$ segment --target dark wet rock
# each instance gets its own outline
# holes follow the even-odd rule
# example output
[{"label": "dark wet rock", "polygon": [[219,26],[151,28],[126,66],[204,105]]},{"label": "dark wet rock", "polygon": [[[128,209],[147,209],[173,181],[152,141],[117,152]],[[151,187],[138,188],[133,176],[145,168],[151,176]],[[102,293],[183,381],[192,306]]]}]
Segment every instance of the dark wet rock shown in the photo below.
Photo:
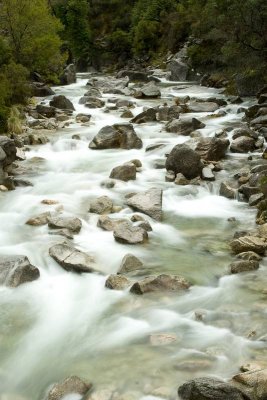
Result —
[{"label": "dark wet rock", "polygon": [[197,378],[189,381],[180,386],[178,390],[178,394],[181,400],[245,400],[245,396],[243,396],[242,392],[230,384],[218,379],[214,378],[205,377],[203,378]]},{"label": "dark wet rock", "polygon": [[64,110],[75,110],[74,106],[73,106],[72,102],[63,95],[56,95],[58,96],[54,96],[50,103],[49,103],[51,107],[53,107]]},{"label": "dark wet rock", "polygon": [[215,112],[219,107],[217,103],[213,102],[197,102],[191,101],[187,106],[187,111],[190,112],[198,113],[199,112]]},{"label": "dark wet rock", "polygon": [[67,271],[70,271],[80,273],[88,273],[95,272],[94,266],[94,262],[93,258],[89,255],[65,243],[60,243],[53,246],[49,249],[49,255],[62,267]]},{"label": "dark wet rock", "polygon": [[31,87],[32,95],[36,97],[47,97],[55,94],[55,92],[47,85],[43,83],[35,82],[31,84]]},{"label": "dark wet rock", "polygon": [[74,83],[76,83],[76,69],[74,64],[69,64],[64,70],[64,71],[60,79],[62,85],[66,85]]},{"label": "dark wet rock", "polygon": [[100,108],[104,107],[105,103],[105,101],[100,99],[96,97],[90,96],[86,96],[86,100],[85,105],[87,108],[96,109],[96,108]]},{"label": "dark wet rock", "polygon": [[157,113],[156,109],[152,108],[150,108],[140,113],[131,120],[131,123],[135,123],[140,124],[148,122],[152,122],[157,120],[156,117]]},{"label": "dark wet rock", "polygon": [[259,187],[255,186],[251,186],[248,184],[244,184],[239,187],[238,191],[244,195],[245,199],[249,200],[249,198],[253,195],[261,193],[261,191]]},{"label": "dark wet rock", "polygon": [[137,257],[132,254],[126,254],[123,258],[120,266],[118,272],[118,274],[122,274],[131,272],[139,270],[143,268],[143,264]]},{"label": "dark wet rock", "polygon": [[144,243],[148,240],[148,236],[147,231],[144,230],[144,229],[137,226],[133,226],[130,222],[126,221],[124,222],[116,225],[114,231],[113,230],[113,235],[116,241],[123,244],[140,244]]},{"label": "dark wet rock", "polygon": [[245,136],[242,136],[232,141],[230,148],[231,151],[237,153],[245,153],[250,152],[255,150],[255,142],[253,138]]},{"label": "dark wet rock", "polygon": [[260,193],[252,195],[249,197],[249,205],[252,206],[256,206],[259,202],[265,198],[264,194],[263,193]]},{"label": "dark wet rock", "polygon": [[204,167],[202,170],[201,175],[203,180],[212,181],[216,180],[215,179],[215,177],[211,168],[207,167]]},{"label": "dark wet rock", "polygon": [[129,110],[125,110],[125,112],[124,110],[120,116],[122,118],[132,118],[134,117],[133,113]]},{"label": "dark wet rock", "polygon": [[252,251],[260,255],[264,254],[266,249],[267,249],[267,243],[262,239],[258,237],[250,236],[244,236],[237,239],[232,240],[230,244],[232,251],[236,254],[249,251]]},{"label": "dark wet rock", "polygon": [[174,171],[176,174],[181,173],[188,179],[192,179],[200,175],[203,166],[201,162],[201,159],[198,153],[190,148],[189,146],[185,145],[176,145],[172,150],[167,159],[166,164],[166,169],[169,170]]},{"label": "dark wet rock", "polygon": [[212,138],[202,138],[197,144],[195,151],[200,155],[202,159],[204,159],[208,161],[219,161],[224,158],[228,147],[230,143],[228,139]]},{"label": "dark wet rock", "polygon": [[160,121],[170,121],[174,119],[178,119],[181,111],[181,109],[179,106],[175,105],[171,106],[162,106],[157,109],[157,120]]},{"label": "dark wet rock", "polygon": [[174,133],[186,136],[190,135],[192,132],[198,129],[201,129],[205,127],[205,124],[195,118],[189,118],[185,117],[187,118],[177,119],[173,120],[166,125],[166,131],[172,133]]},{"label": "dark wet rock", "polygon": [[182,82],[187,80],[189,76],[189,67],[187,63],[184,59],[180,57],[179,52],[175,57],[170,60],[167,65],[167,69],[170,73],[169,79],[172,81],[182,81]]},{"label": "dark wet rock", "polygon": [[11,139],[6,136],[0,136],[0,182],[1,184],[1,180],[2,176],[1,175],[4,175],[4,170],[12,164],[17,158],[17,149],[15,143],[15,141]]},{"label": "dark wet rock", "polygon": [[17,287],[22,284],[36,280],[40,277],[39,269],[32,265],[27,257],[23,255],[0,255],[0,284],[11,287]]},{"label": "dark wet rock", "polygon": [[235,261],[230,264],[229,269],[232,274],[235,274],[245,272],[253,271],[258,269],[259,267],[259,263],[258,261],[248,260],[243,260],[241,261]]},{"label": "dark wet rock", "polygon": [[262,115],[254,119],[250,122],[252,126],[258,125],[261,126],[266,126],[267,124],[267,115]]},{"label": "dark wet rock", "polygon": [[49,212],[45,212],[38,215],[27,220],[26,223],[28,225],[35,226],[39,226],[46,225],[48,222],[48,218],[51,217],[51,213]]},{"label": "dark wet rock", "polygon": [[113,201],[107,196],[103,196],[91,201],[89,210],[91,213],[102,214],[108,214],[112,212],[113,208]]},{"label": "dark wet rock", "polygon": [[61,382],[54,384],[50,391],[49,392],[46,400],[62,400],[68,395],[75,394],[84,395],[92,388],[92,384],[88,383],[86,383],[76,376],[72,376],[67,378]]},{"label": "dark wet rock", "polygon": [[232,131],[232,137],[233,139],[237,139],[239,137],[245,136],[253,138],[253,139],[257,139],[258,137],[258,133],[254,131],[247,127],[248,128],[237,128]]},{"label": "dark wet rock", "polygon": [[126,182],[130,180],[135,180],[136,178],[136,168],[135,164],[131,163],[125,163],[125,164],[118,166],[112,169],[112,170],[109,177],[115,179],[121,180]]},{"label": "dark wet rock", "polygon": [[155,82],[151,82],[147,84],[140,88],[135,90],[134,95],[135,98],[157,98],[161,97],[161,93],[159,89],[156,85]]},{"label": "dark wet rock", "polygon": [[237,189],[236,189],[233,187],[227,182],[222,182],[220,186],[219,192],[220,196],[227,197],[225,198],[231,199],[235,199],[237,195]]},{"label": "dark wet rock", "polygon": [[48,118],[52,118],[56,116],[56,111],[55,107],[45,105],[41,104],[38,104],[36,107],[36,109],[37,113]]},{"label": "dark wet rock", "polygon": [[110,275],[107,279],[105,283],[105,287],[114,290],[123,290],[129,287],[131,283],[130,282],[127,278],[121,275]]},{"label": "dark wet rock", "polygon": [[184,278],[179,276],[173,275],[162,274],[157,276],[151,276],[147,277],[140,281],[135,283],[131,288],[130,291],[135,294],[141,295],[147,293],[154,292],[175,291],[187,290],[191,286],[189,282],[184,279]]},{"label": "dark wet rock", "polygon": [[245,394],[247,399],[252,400],[265,400],[267,397],[267,371],[266,367],[261,369],[258,369],[243,373],[237,374],[232,378],[231,383],[233,384]]},{"label": "dark wet rock", "polygon": [[131,124],[116,124],[112,126],[106,126],[100,130],[91,142],[89,146],[92,149],[107,149],[111,148],[132,149],[138,149],[142,148],[142,140],[138,137]]},{"label": "dark wet rock", "polygon": [[126,200],[126,204],[132,208],[136,211],[142,212],[159,221],[162,219],[162,190],[156,188],[152,188],[146,191],[134,194]]},{"label": "dark wet rock", "polygon": [[163,148],[164,147],[167,145],[164,143],[153,143],[155,144],[151,144],[146,147],[145,151],[148,152]]},{"label": "dark wet rock", "polygon": [[116,77],[119,78],[128,77],[131,82],[147,82],[148,80],[148,78],[149,72],[145,71],[127,70],[123,70],[119,71]]},{"label": "dark wet rock", "polygon": [[105,215],[101,216],[100,216],[98,220],[97,226],[107,231],[113,231],[118,224],[125,222],[125,219],[119,219],[111,218]]},{"label": "dark wet rock", "polygon": [[77,113],[76,120],[77,122],[82,123],[86,123],[90,121],[91,117],[91,115],[89,114],[79,113],[78,115]]},{"label": "dark wet rock", "polygon": [[48,224],[49,228],[56,229],[66,229],[72,232],[73,233],[79,233],[82,227],[82,222],[79,218],[73,217],[55,216],[52,216],[48,217]]},{"label": "dark wet rock", "polygon": [[182,173],[178,173],[176,176],[174,183],[177,185],[185,186],[186,185],[190,184],[190,180],[189,180],[186,178],[185,177]]},{"label": "dark wet rock", "polygon": [[261,261],[262,257],[260,256],[256,253],[252,251],[246,251],[248,252],[243,252],[238,254],[236,257],[237,258],[242,260],[253,261]]}]

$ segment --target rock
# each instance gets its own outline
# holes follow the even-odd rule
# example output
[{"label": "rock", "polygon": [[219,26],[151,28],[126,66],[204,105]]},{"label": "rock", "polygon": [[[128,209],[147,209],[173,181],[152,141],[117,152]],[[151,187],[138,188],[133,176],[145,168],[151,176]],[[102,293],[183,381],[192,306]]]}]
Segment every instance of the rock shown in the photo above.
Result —
[{"label": "rock", "polygon": [[204,167],[202,170],[201,175],[203,180],[212,181],[216,180],[215,179],[215,177],[213,173],[211,168],[207,167]]},{"label": "rock", "polygon": [[172,133],[174,133],[186,136],[190,135],[192,132],[198,129],[201,129],[205,127],[205,124],[195,118],[184,118],[182,119],[177,119],[173,120],[166,125],[166,131]]},{"label": "rock", "polygon": [[259,187],[254,186],[250,186],[245,184],[239,187],[238,191],[243,194],[246,199],[249,200],[250,197],[256,194],[260,194],[261,192],[259,188]]},{"label": "rock", "polygon": [[169,170],[174,171],[176,174],[181,173],[185,176],[186,179],[192,179],[200,175],[203,167],[201,161],[199,154],[186,145],[176,145],[171,151],[167,159],[166,164],[166,169]]},{"label": "rock", "polygon": [[224,158],[228,147],[230,143],[228,139],[212,138],[202,138],[197,144],[195,151],[199,154],[201,158],[206,160],[209,161],[219,161]]},{"label": "rock", "polygon": [[156,85],[155,82],[150,82],[139,89],[135,90],[134,95],[135,98],[157,98],[161,97],[161,93],[159,89]]},{"label": "rock", "polygon": [[257,261],[241,260],[243,261],[234,261],[234,262],[230,264],[229,269],[232,274],[237,274],[237,273],[253,271],[258,269],[259,267],[259,262]]},{"label": "rock", "polygon": [[254,139],[246,136],[242,136],[232,141],[230,148],[231,151],[237,153],[245,153],[250,152],[255,150],[255,144]]},{"label": "rock", "polygon": [[32,265],[31,265],[29,260],[26,256],[22,255],[0,255],[0,284],[11,287],[17,287],[24,283],[31,282],[38,279],[40,275],[39,269]]},{"label": "rock", "polygon": [[105,215],[101,216],[100,216],[98,220],[97,226],[107,231],[113,231],[118,224],[126,221],[124,220],[126,219],[113,219]]},{"label": "rock", "polygon": [[129,273],[130,272],[139,270],[143,268],[143,264],[137,257],[132,254],[126,254],[123,258],[121,264],[119,268],[118,273],[119,274]]},{"label": "rock", "polygon": [[130,149],[138,149],[142,148],[142,140],[138,137],[131,124],[116,124],[112,126],[106,126],[100,130],[88,146],[92,149],[109,149],[113,148]]},{"label": "rock", "polygon": [[148,221],[145,221],[138,223],[138,227],[140,227],[147,231],[147,232],[151,232],[153,230],[150,223]]},{"label": "rock", "polygon": [[90,202],[90,205],[89,212],[99,214],[108,214],[112,212],[113,208],[113,201],[107,196],[102,196]]},{"label": "rock", "polygon": [[178,106],[177,105],[171,106],[170,107],[166,105],[167,106],[162,106],[158,108],[156,116],[158,121],[170,121],[174,119],[178,119],[181,111],[181,108]]},{"label": "rock", "polygon": [[119,78],[128,77],[130,82],[139,82],[137,81],[143,82],[147,82],[148,80],[148,78],[149,72],[144,71],[128,70],[122,70],[120,71],[119,71],[116,77]]},{"label": "rock", "polygon": [[56,111],[54,107],[50,106],[42,105],[43,104],[38,104],[36,107],[36,109],[37,113],[48,118],[52,118],[56,116]]},{"label": "rock", "polygon": [[160,333],[158,334],[154,334],[150,335],[150,342],[152,346],[162,346],[171,344],[177,341],[177,337],[175,334],[169,333]]},{"label": "rock", "polygon": [[81,123],[85,123],[90,122],[91,116],[90,114],[86,114],[81,113],[77,114],[76,118],[76,122]]},{"label": "rock", "polygon": [[113,230],[113,235],[116,241],[123,244],[140,244],[144,243],[148,240],[148,236],[147,231],[139,227],[134,227],[136,226],[131,225],[131,223],[127,221],[124,222],[116,225],[114,231]]},{"label": "rock", "polygon": [[82,225],[82,221],[79,218],[73,217],[53,216],[49,216],[51,217],[48,217],[48,226],[53,229],[67,229],[72,232],[75,233],[79,233],[81,229]]},{"label": "rock", "polygon": [[[101,92],[97,87],[91,87],[84,95],[84,97],[93,97],[100,98],[102,97]],[[85,102],[84,105],[86,102],[85,100]]]},{"label": "rock", "polygon": [[267,247],[267,243],[262,240],[261,238],[252,236],[244,236],[237,239],[232,240],[230,244],[232,251],[236,254],[249,251],[252,251],[260,255],[264,254]]},{"label": "rock", "polygon": [[135,117],[131,120],[131,123],[135,123],[140,124],[148,122],[152,122],[157,120],[156,116],[157,114],[156,110],[154,108],[150,108],[140,113]]},{"label": "rock", "polygon": [[197,378],[189,381],[180,386],[178,390],[178,395],[181,400],[245,400],[245,398],[242,393],[242,392],[230,384],[218,379],[206,377],[202,378]]},{"label": "rock", "polygon": [[182,186],[190,184],[190,181],[187,179],[185,177],[182,173],[178,173],[176,176],[174,183],[177,185],[181,185]]},{"label": "rock", "polygon": [[65,243],[61,243],[53,246],[49,249],[49,255],[62,267],[67,271],[70,271],[80,273],[84,273],[82,272],[88,273],[95,272],[94,267],[94,262],[93,258],[89,255]]},{"label": "rock", "polygon": [[55,94],[55,92],[47,85],[43,83],[35,82],[30,85],[31,87],[32,95],[36,97],[47,97]]},{"label": "rock", "polygon": [[231,382],[247,396],[251,400],[263,400],[267,398],[267,369],[261,369],[259,370],[254,370],[247,372],[238,374],[233,377]]},{"label": "rock", "polygon": [[254,131],[248,128],[244,127],[245,128],[238,128],[233,130],[232,133],[232,137],[233,139],[237,139],[239,137],[245,136],[250,137],[254,139],[256,139],[258,138],[258,134]]},{"label": "rock", "polygon": [[51,217],[51,213],[49,212],[45,212],[35,217],[33,217],[26,221],[27,226],[28,225],[35,226],[39,226],[46,225],[48,222],[48,218]]},{"label": "rock", "polygon": [[126,204],[131,207],[136,211],[138,211],[148,215],[158,221],[162,220],[162,190],[156,188],[152,188],[147,191],[138,193],[134,195],[127,199]]},{"label": "rock", "polygon": [[130,286],[130,281],[125,277],[121,275],[110,275],[106,281],[105,283],[105,287],[110,289],[117,290],[123,290]]},{"label": "rock", "polygon": [[256,206],[259,202],[265,198],[264,194],[263,193],[260,193],[252,195],[249,197],[249,205],[252,206]]},{"label": "rock", "polygon": [[130,180],[135,180],[136,178],[136,166],[132,163],[126,163],[124,164],[119,166],[112,169],[112,170],[109,177],[115,179],[121,180],[126,182]]},{"label": "rock", "polygon": [[125,110],[120,116],[122,118],[132,118],[134,117],[133,113],[129,110]]},{"label": "rock", "polygon": [[191,286],[189,282],[184,279],[184,278],[179,276],[173,275],[162,274],[157,276],[151,276],[147,277],[140,281],[135,283],[129,291],[135,294],[140,295],[147,293],[154,292],[174,291],[187,290]]},{"label": "rock", "polygon": [[219,193],[219,195],[225,197],[229,199],[235,199],[237,195],[237,190],[235,188],[231,187],[229,183],[225,182],[222,182],[220,186]]},{"label": "rock", "polygon": [[60,80],[62,85],[66,85],[74,83],[76,83],[76,69],[74,64],[69,64],[65,69],[62,76],[61,76]]},{"label": "rock", "polygon": [[178,58],[174,58],[169,62],[167,66],[167,70],[171,72],[170,73],[169,79],[172,81],[186,81],[188,78],[189,72],[189,68],[187,64],[179,57]]},{"label": "rock", "polygon": [[90,384],[86,383],[76,376],[72,376],[67,378],[63,381],[59,383],[54,384],[52,388],[49,392],[47,398],[47,400],[63,400],[67,395],[74,394],[84,395],[92,388],[92,384]]},{"label": "rock", "polygon": [[176,175],[175,175],[174,171],[167,171],[165,177],[165,181],[168,182],[174,182],[175,180]]},{"label": "rock", "polygon": [[148,152],[155,150],[160,149],[166,146],[165,145],[164,143],[153,143],[155,144],[151,144],[146,147],[145,151]]},{"label": "rock", "polygon": [[56,95],[58,96],[54,96],[50,103],[49,103],[51,107],[53,107],[64,110],[75,110],[74,106],[73,106],[72,102],[63,95]]},{"label": "rock", "polygon": [[209,101],[201,102],[193,101],[189,103],[187,107],[188,112],[192,112],[196,113],[201,112],[201,113],[210,112],[215,112],[219,107],[217,103],[213,102],[207,102]]},{"label": "rock", "polygon": [[100,108],[104,107],[105,103],[105,101],[100,99],[96,97],[90,96],[86,96],[86,100],[85,105],[87,108],[96,109],[96,108]]},{"label": "rock", "polygon": [[262,259],[263,258],[254,252],[252,251],[246,251],[248,252],[243,252],[238,254],[236,257],[239,259],[251,261],[261,261]]}]

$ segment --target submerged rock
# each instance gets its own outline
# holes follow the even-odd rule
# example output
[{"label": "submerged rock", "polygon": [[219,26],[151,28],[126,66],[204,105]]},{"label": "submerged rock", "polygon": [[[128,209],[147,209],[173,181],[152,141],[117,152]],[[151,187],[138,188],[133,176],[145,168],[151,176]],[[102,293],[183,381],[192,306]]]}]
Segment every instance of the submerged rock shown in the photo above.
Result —
[{"label": "submerged rock", "polygon": [[81,273],[85,272],[86,273],[90,273],[95,271],[94,266],[94,259],[89,255],[65,243],[60,243],[53,246],[49,249],[49,255],[62,267],[67,271],[69,271]]},{"label": "submerged rock", "polygon": [[39,269],[32,265],[27,257],[22,255],[0,255],[0,284],[11,287],[16,287],[24,283],[31,282],[38,279],[40,275]]},{"label": "submerged rock", "polygon": [[130,291],[135,294],[141,295],[147,293],[153,292],[170,291],[174,291],[187,290],[192,285],[182,277],[174,275],[161,274],[163,275],[151,276],[147,277],[140,281],[135,283],[131,288]]},{"label": "submerged rock", "polygon": [[162,219],[162,195],[163,193],[161,189],[152,188],[147,191],[134,194],[126,200],[126,204],[131,207],[136,211],[142,212],[159,221]]},{"label": "submerged rock", "polygon": [[115,124],[112,126],[106,126],[102,128],[90,143],[89,146],[92,149],[109,149],[113,148],[130,149],[138,149],[142,148],[142,140],[138,137],[131,124]]},{"label": "submerged rock", "polygon": [[63,400],[67,395],[74,394],[84,395],[92,388],[92,384],[90,383],[86,383],[76,376],[67,377],[64,381],[54,384],[52,388],[49,392],[46,400]]}]

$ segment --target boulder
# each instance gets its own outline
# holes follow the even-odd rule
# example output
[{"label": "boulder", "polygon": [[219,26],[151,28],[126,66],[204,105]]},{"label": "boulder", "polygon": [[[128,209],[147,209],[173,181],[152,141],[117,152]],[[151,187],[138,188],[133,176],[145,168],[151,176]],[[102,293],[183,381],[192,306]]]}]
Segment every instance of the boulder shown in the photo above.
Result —
[{"label": "boulder", "polygon": [[140,113],[131,120],[131,123],[135,123],[140,124],[148,122],[152,122],[157,120],[156,116],[157,114],[156,109],[152,108],[147,109],[147,110]]},{"label": "boulder", "polygon": [[172,81],[186,81],[188,78],[189,73],[189,69],[188,64],[179,57],[178,58],[174,58],[170,61],[168,62],[167,69],[170,73],[169,78]]},{"label": "boulder", "polygon": [[115,179],[121,180],[126,182],[127,181],[136,179],[136,168],[135,164],[131,163],[125,163],[125,164],[118,166],[112,169],[112,170],[109,177]]},{"label": "boulder", "polygon": [[147,82],[148,80],[148,78],[149,72],[144,71],[128,70],[123,70],[119,71],[116,77],[119,79],[119,78],[128,77],[130,82],[139,82],[137,81],[143,82]]},{"label": "boulder", "polygon": [[257,261],[241,260],[243,261],[235,261],[230,264],[229,269],[232,274],[237,274],[237,273],[253,271],[258,269],[259,267],[259,262]]},{"label": "boulder", "polygon": [[186,117],[186,118],[177,119],[173,120],[166,125],[166,131],[172,133],[174,133],[186,136],[190,135],[192,132],[198,129],[201,129],[205,127],[205,124],[195,118],[190,118]]},{"label": "boulder", "polygon": [[135,210],[143,213],[153,218],[159,222],[162,218],[162,189],[152,188],[146,191],[134,194],[126,200],[126,204]]},{"label": "boulder", "polygon": [[99,214],[108,214],[112,212],[113,208],[113,201],[107,196],[103,196],[91,201],[90,204],[89,212]]},{"label": "boulder", "polygon": [[134,284],[129,291],[133,293],[139,295],[152,292],[176,291],[187,290],[191,286],[189,282],[184,279],[184,278],[179,276],[173,275],[162,274],[157,276],[149,276],[138,282],[134,283]]},{"label": "boulder", "polygon": [[51,217],[51,213],[49,212],[45,212],[41,214],[40,214],[37,216],[31,218],[26,221],[27,226],[28,225],[35,226],[39,226],[46,225],[48,222],[48,218]]},{"label": "boulder", "polygon": [[118,273],[119,274],[129,273],[130,272],[139,270],[143,268],[143,264],[137,257],[132,254],[126,254],[123,258],[121,264],[119,268]]},{"label": "boulder", "polygon": [[78,218],[74,217],[52,216],[49,216],[51,217],[48,217],[48,226],[53,229],[67,229],[73,233],[79,233],[81,229],[82,225],[82,221]]},{"label": "boulder", "polygon": [[230,245],[232,249],[232,251],[236,254],[242,253],[243,252],[252,251],[260,255],[264,255],[266,248],[267,250],[267,244],[262,238],[251,236],[245,236],[237,238],[231,241]]},{"label": "boulder", "polygon": [[86,100],[85,105],[88,109],[89,108],[93,109],[100,108],[104,107],[105,103],[105,101],[93,96],[85,96],[85,100]]},{"label": "boulder", "polygon": [[255,150],[255,142],[253,138],[245,136],[241,136],[232,141],[230,148],[231,151],[237,153],[245,153],[250,152]]},{"label": "boulder", "polygon": [[100,216],[98,220],[97,226],[104,230],[109,231],[113,231],[117,225],[123,222],[125,222],[125,219],[117,219],[111,218],[105,215],[101,216]]},{"label": "boulder", "polygon": [[107,279],[105,283],[105,287],[110,289],[117,290],[123,290],[130,286],[130,281],[125,277],[121,275],[110,275]]},{"label": "boulder", "polygon": [[203,180],[212,181],[216,180],[215,179],[215,177],[211,168],[207,167],[204,167],[202,170],[201,175]]},{"label": "boulder", "polygon": [[197,144],[195,151],[199,154],[201,158],[206,160],[209,161],[219,161],[225,157],[225,154],[230,143],[228,139],[212,138],[202,138]]},{"label": "boulder", "polygon": [[0,169],[4,169],[12,164],[17,158],[17,149],[15,143],[15,141],[5,136],[0,135]]},{"label": "boulder", "polygon": [[166,161],[166,169],[169,170],[174,171],[176,174],[181,173],[185,176],[186,179],[191,179],[195,178],[201,174],[202,168],[203,166],[201,162],[201,159],[198,153],[190,148],[189,146],[185,145],[176,145],[171,151]]},{"label": "boulder", "polygon": [[219,107],[217,103],[213,102],[209,102],[207,101],[203,102],[191,101],[187,106],[187,111],[196,113],[201,112],[205,113],[208,112],[215,112]]},{"label": "boulder", "polygon": [[89,255],[71,246],[66,243],[60,243],[53,246],[49,249],[49,255],[62,267],[67,271],[70,271],[80,273],[84,273],[82,272],[88,273],[95,272],[94,266],[94,262],[93,258]]},{"label": "boulder", "polygon": [[252,251],[246,251],[248,252],[244,252],[240,253],[236,256],[238,259],[252,261],[261,261],[262,257],[254,252]]},{"label": "boulder", "polygon": [[237,374],[232,378],[231,383],[233,384],[239,389],[246,395],[248,399],[253,400],[265,400],[267,397],[267,369],[258,369],[243,373]]},{"label": "boulder", "polygon": [[245,400],[245,396],[243,396],[242,392],[233,386],[219,379],[206,377],[201,378],[197,378],[189,381],[180,386],[178,390],[178,395],[181,400]]},{"label": "boulder", "polygon": [[160,107],[159,107],[157,111],[157,120],[160,121],[170,121],[174,119],[178,119],[181,111],[181,109],[180,107],[176,105],[170,106],[165,105]]},{"label": "boulder", "polygon": [[52,118],[56,116],[56,111],[55,107],[45,105],[41,104],[39,104],[36,106],[36,110],[38,114],[47,118]]},{"label": "boulder", "polygon": [[65,95],[56,95],[58,96],[54,96],[50,103],[49,103],[51,107],[53,107],[64,110],[70,110],[74,111],[75,109],[71,101],[64,96]]},{"label": "boulder", "polygon": [[40,275],[39,269],[32,265],[27,257],[22,255],[0,255],[0,284],[11,287],[16,287],[24,283],[31,282],[38,279]]},{"label": "boulder", "polygon": [[66,85],[74,83],[76,83],[76,69],[74,64],[69,64],[64,70],[64,71],[60,79],[60,81],[62,85]]},{"label": "boulder", "polygon": [[123,244],[140,244],[145,243],[148,239],[148,235],[146,230],[137,226],[133,226],[130,222],[126,221],[124,222],[116,225],[114,231],[113,230],[113,235],[116,241]]},{"label": "boulder", "polygon": [[112,126],[106,126],[102,128],[94,138],[89,145],[89,149],[109,149],[113,148],[130,149],[138,149],[142,148],[142,140],[138,137],[131,124],[116,124]]},{"label": "boulder", "polygon": [[159,89],[156,85],[155,82],[149,82],[149,83],[145,85],[139,89],[135,90],[134,95],[135,98],[157,98],[161,97],[161,93]]},{"label": "boulder", "polygon": [[76,376],[72,376],[67,378],[61,382],[54,384],[50,391],[49,392],[47,398],[47,400],[62,400],[67,396],[73,394],[85,395],[92,387],[92,384],[90,384],[86,383]]},{"label": "boulder", "polygon": [[237,189],[234,188],[230,186],[231,185],[227,182],[222,182],[220,186],[219,193],[219,195],[225,197],[229,199],[235,199],[237,195]]},{"label": "boulder", "polygon": [[43,83],[35,82],[30,85],[31,87],[31,91],[33,96],[38,97],[47,97],[55,94],[55,92],[47,85]]}]

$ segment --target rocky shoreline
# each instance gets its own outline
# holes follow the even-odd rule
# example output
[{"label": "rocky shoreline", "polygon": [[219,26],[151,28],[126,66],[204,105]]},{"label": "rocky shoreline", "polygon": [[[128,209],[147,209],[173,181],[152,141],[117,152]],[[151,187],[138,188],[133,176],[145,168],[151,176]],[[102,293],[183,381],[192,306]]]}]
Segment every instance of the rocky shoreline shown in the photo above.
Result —
[{"label": "rocky shoreline", "polygon": [[[176,137],[185,137],[185,142],[177,144],[165,154],[166,159],[155,160],[155,168],[165,170],[165,182],[176,186],[208,187],[213,191],[214,184],[219,185],[219,194],[224,197],[246,203],[255,210],[255,221],[257,225],[246,231],[237,231],[229,244],[233,259],[226,273],[233,274],[257,271],[267,249],[267,157],[265,149],[265,142],[267,135],[267,86],[260,91],[257,99],[250,99],[251,105],[245,106],[242,98],[222,96],[206,98],[192,98],[188,96],[176,96],[155,106],[150,106],[150,102],[161,98],[161,71],[141,74],[122,71],[116,77],[97,75],[89,79],[86,92],[79,102],[88,109],[88,113],[76,113],[73,103],[65,96],[39,86],[36,94],[44,97],[44,102],[39,98],[38,104],[27,108],[27,124],[24,135],[0,136],[0,185],[1,197],[18,186],[23,188],[33,184],[24,177],[34,172],[27,162],[26,154],[30,146],[46,144],[59,132],[76,123],[84,127],[92,125],[92,110],[101,110],[105,113],[120,112],[122,122],[102,127],[88,144],[89,150],[98,151],[108,149],[139,150],[143,148],[143,142],[137,131],[138,127],[151,123],[162,124],[162,129]],[[113,236],[115,242],[124,245],[147,245],[153,232],[152,221],[164,221],[164,190],[152,186],[138,192],[127,192],[119,205],[108,196],[100,196],[90,201],[88,212],[98,217],[97,226]],[[65,213],[57,202],[50,199],[43,199],[43,204],[54,207],[53,211],[31,216],[25,223],[32,227],[48,227],[49,233],[63,236],[63,242],[58,242],[49,248],[49,255],[62,268],[73,273],[88,273],[105,274],[94,256],[79,249],[73,241],[83,227],[83,219]],[[217,400],[262,400],[267,396],[266,369],[256,362],[242,368],[243,372],[236,375],[228,382],[210,377],[193,379],[179,387],[178,394],[184,400],[212,399]],[[133,295],[144,295],[148,293],[187,292],[193,284],[180,275],[163,273],[140,277],[135,275],[143,269],[143,260],[128,252],[122,260],[117,273],[109,275],[105,281],[105,288],[113,290],[127,290]],[[24,255],[1,255],[0,260],[0,284],[13,288],[40,278],[40,270]],[[92,386],[73,376],[52,387],[46,396],[46,400],[58,400],[71,393],[80,394],[82,400],[108,400],[128,397],[116,396],[111,390],[92,391]],[[108,189],[114,188],[119,183],[135,181],[142,172],[142,162],[137,158],[115,166],[107,175],[107,179],[101,184]],[[236,113],[242,115],[239,124],[221,129],[204,138],[200,130],[206,128],[205,120],[216,120],[227,115],[229,105],[238,105]],[[225,170],[225,160],[229,152],[245,157],[244,167],[234,175]],[[156,141],[144,149],[146,153],[164,149],[165,142]],[[140,113],[134,114],[135,100],[148,102]],[[129,207],[134,214],[129,216],[122,211]],[[78,141],[82,138],[75,133],[72,138]],[[235,215],[228,221],[235,224]],[[102,94],[111,95],[103,98]]]}]

